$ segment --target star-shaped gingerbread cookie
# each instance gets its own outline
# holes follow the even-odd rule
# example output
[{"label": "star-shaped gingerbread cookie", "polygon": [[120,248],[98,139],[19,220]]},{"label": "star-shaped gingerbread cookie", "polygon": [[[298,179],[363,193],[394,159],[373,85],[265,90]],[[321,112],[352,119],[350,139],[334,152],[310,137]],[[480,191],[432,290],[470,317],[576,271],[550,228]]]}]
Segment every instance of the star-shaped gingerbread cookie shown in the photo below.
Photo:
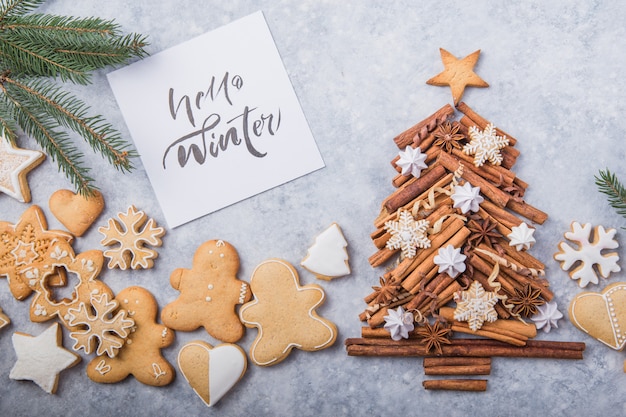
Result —
[{"label": "star-shaped gingerbread cookie", "polygon": [[250,284],[255,299],[244,305],[240,310],[241,321],[248,327],[257,327],[258,333],[250,349],[250,358],[256,365],[267,366],[277,364],[286,358],[294,347],[306,351],[316,351],[331,346],[337,338],[337,327],[330,321],[319,316],[314,310],[323,303],[325,296],[323,289],[315,284],[300,286],[298,274],[294,267],[286,261],[278,259],[270,259],[257,266],[253,273]]},{"label": "star-shaped gingerbread cookie", "polygon": [[57,322],[36,337],[27,334],[16,332],[12,338],[17,360],[10,372],[9,377],[15,380],[31,380],[41,387],[46,392],[52,394],[56,391],[60,372],[74,365],[81,360],[79,356],[63,348],[62,343],[62,331]]},{"label": "star-shaped gingerbread cookie", "polygon": [[26,178],[26,174],[39,165],[45,159],[45,155],[39,151],[30,150],[19,148],[10,142],[5,136],[4,132],[0,132],[0,192],[5,194],[22,202],[31,202],[31,197],[30,190]]},{"label": "star-shaped gingerbread cookie", "polygon": [[473,71],[479,57],[480,49],[463,58],[459,59],[441,47],[440,50],[441,58],[444,65],[444,71],[428,80],[427,84],[438,86],[449,86],[451,90],[455,107],[459,102],[467,86],[484,88],[490,86]]},{"label": "star-shaped gingerbread cookie", "polygon": [[192,331],[203,326],[209,334],[219,340],[230,343],[236,342],[243,336],[245,329],[239,319],[235,309],[237,305],[247,302],[251,297],[249,286],[246,282],[238,280],[236,275],[239,269],[239,257],[235,248],[228,243],[221,240],[212,240],[201,244],[195,252],[191,269],[178,268],[171,274],[170,279],[171,286],[180,291],[179,298],[164,307],[161,314],[161,319],[164,325],[175,330],[186,331]]},{"label": "star-shaped gingerbread cookie", "polygon": [[5,276],[9,282],[9,287],[14,297],[19,300],[25,299],[37,287],[39,274],[51,264],[53,260],[63,254],[74,254],[71,245],[74,236],[66,232],[47,229],[47,223],[44,214],[40,207],[33,205],[26,210],[16,224],[0,221],[0,277]]}]

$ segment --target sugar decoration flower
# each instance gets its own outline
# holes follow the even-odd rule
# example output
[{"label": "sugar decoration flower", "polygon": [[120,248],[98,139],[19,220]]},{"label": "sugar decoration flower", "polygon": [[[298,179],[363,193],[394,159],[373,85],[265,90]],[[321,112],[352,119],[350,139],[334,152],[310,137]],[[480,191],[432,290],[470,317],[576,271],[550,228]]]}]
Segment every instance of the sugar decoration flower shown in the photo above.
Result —
[{"label": "sugar decoration flower", "polygon": [[536,241],[533,236],[535,229],[531,228],[525,223],[521,223],[520,225],[512,228],[512,232],[507,236],[510,240],[509,245],[515,247],[517,251],[526,250],[531,248]]},{"label": "sugar decoration flower", "polygon": [[437,254],[434,258],[434,263],[439,266],[438,271],[439,273],[446,272],[450,277],[455,278],[466,270],[465,259],[466,261],[466,256],[461,253],[461,248],[456,248],[450,244],[439,249]]},{"label": "sugar decoration flower", "polygon": [[430,240],[427,236],[427,230],[430,223],[426,220],[420,220],[416,221],[409,211],[401,211],[398,216],[398,221],[387,221],[384,226],[386,231],[390,232],[391,238],[386,242],[386,247],[392,250],[397,249],[401,249],[403,257],[412,258],[416,255],[416,248],[428,248],[431,244]]},{"label": "sugar decoration flower", "polygon": [[399,160],[395,163],[402,169],[401,174],[405,176],[412,175],[418,179],[421,174],[421,170],[428,168],[425,162],[427,155],[423,153],[419,147],[414,148],[408,145],[404,150],[399,152]]},{"label": "sugar decoration flower", "polygon": [[543,305],[537,306],[537,314],[530,318],[535,324],[538,329],[543,329],[547,333],[551,332],[552,327],[558,328],[557,323],[559,319],[563,318],[563,314],[558,310],[557,302],[552,301]]},{"label": "sugar decoration flower", "polygon": [[497,136],[495,126],[490,123],[481,132],[476,125],[469,128],[468,133],[471,141],[463,147],[463,152],[468,155],[474,155],[474,165],[478,167],[482,166],[487,160],[494,165],[501,165],[503,158],[499,151],[509,145],[509,139],[504,136]]},{"label": "sugar decoration flower", "polygon": [[458,185],[454,186],[454,191],[452,195],[453,203],[453,208],[460,208],[463,215],[469,211],[476,212],[479,210],[479,204],[483,202],[484,198],[480,194],[480,187],[473,187],[469,182],[465,182],[462,186]]},{"label": "sugar decoration flower", "polygon": [[384,316],[385,323],[384,328],[389,331],[393,340],[397,341],[403,339],[407,339],[409,336],[409,332],[414,330],[414,317],[412,313],[405,311],[401,306],[396,310],[388,309],[388,315]]}]

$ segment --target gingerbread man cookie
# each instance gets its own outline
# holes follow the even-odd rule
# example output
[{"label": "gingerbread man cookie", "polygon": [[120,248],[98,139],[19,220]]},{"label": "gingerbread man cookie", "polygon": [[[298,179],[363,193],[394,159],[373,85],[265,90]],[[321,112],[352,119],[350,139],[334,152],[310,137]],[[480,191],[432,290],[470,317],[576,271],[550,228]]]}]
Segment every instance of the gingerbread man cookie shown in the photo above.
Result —
[{"label": "gingerbread man cookie", "polygon": [[176,330],[191,331],[203,326],[210,335],[222,341],[232,343],[237,341],[243,336],[245,329],[239,319],[235,310],[236,305],[246,303],[251,297],[248,284],[237,279],[236,275],[239,269],[239,258],[237,252],[233,246],[221,240],[212,240],[204,243],[196,250],[191,269],[177,268],[170,276],[171,287],[180,291],[180,296],[173,302],[165,306],[161,314],[161,320],[166,326]]},{"label": "gingerbread man cookie", "polygon": [[127,337],[124,345],[114,358],[103,356],[95,358],[87,367],[87,376],[95,382],[104,383],[114,383],[124,380],[127,376],[132,375],[143,384],[154,386],[165,386],[172,382],[175,376],[175,371],[173,367],[161,354],[161,349],[170,345],[174,342],[175,332],[163,325],[157,323],[158,305],[153,295],[147,290],[142,287],[134,286],[122,290],[116,297],[120,308],[126,310],[135,323],[134,331]]},{"label": "gingerbread man cookie", "polygon": [[267,366],[277,364],[286,358],[294,347],[308,351],[316,351],[329,347],[335,342],[337,335],[336,326],[330,321],[319,316],[315,310],[325,299],[324,291],[320,286],[313,284],[300,286],[298,273],[293,266],[284,260],[270,259],[260,264],[253,273],[250,284],[255,299],[244,305],[240,310],[241,321],[248,327],[256,327],[259,331],[250,349],[250,358],[256,365]]}]

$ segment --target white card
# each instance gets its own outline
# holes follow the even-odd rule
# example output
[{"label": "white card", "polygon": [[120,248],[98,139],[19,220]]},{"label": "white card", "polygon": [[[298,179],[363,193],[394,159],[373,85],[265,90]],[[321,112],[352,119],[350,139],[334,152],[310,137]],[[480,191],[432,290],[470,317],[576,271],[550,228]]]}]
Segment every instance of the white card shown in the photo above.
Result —
[{"label": "white card", "polygon": [[175,227],[324,167],[323,161],[282,62],[262,12],[258,12],[108,74],[108,79],[169,226]]}]

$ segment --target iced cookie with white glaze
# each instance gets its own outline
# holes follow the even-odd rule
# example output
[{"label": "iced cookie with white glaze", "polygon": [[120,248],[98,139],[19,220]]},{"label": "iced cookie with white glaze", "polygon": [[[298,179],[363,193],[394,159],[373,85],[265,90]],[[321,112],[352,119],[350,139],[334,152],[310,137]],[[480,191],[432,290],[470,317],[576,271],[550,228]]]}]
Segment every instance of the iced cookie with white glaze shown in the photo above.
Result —
[{"label": "iced cookie with white glaze", "polygon": [[222,344],[214,347],[203,341],[193,341],[184,345],[178,353],[178,365],[183,375],[194,391],[209,408],[216,404],[243,376],[247,369],[247,358],[245,352],[238,346],[234,344]]},{"label": "iced cookie with white glaze", "polygon": [[337,223],[333,223],[319,235],[315,238],[315,242],[308,250],[307,255],[301,263],[303,267],[314,274],[320,279],[329,280],[350,274],[349,257],[346,249],[348,244],[343,234],[341,229]]}]

